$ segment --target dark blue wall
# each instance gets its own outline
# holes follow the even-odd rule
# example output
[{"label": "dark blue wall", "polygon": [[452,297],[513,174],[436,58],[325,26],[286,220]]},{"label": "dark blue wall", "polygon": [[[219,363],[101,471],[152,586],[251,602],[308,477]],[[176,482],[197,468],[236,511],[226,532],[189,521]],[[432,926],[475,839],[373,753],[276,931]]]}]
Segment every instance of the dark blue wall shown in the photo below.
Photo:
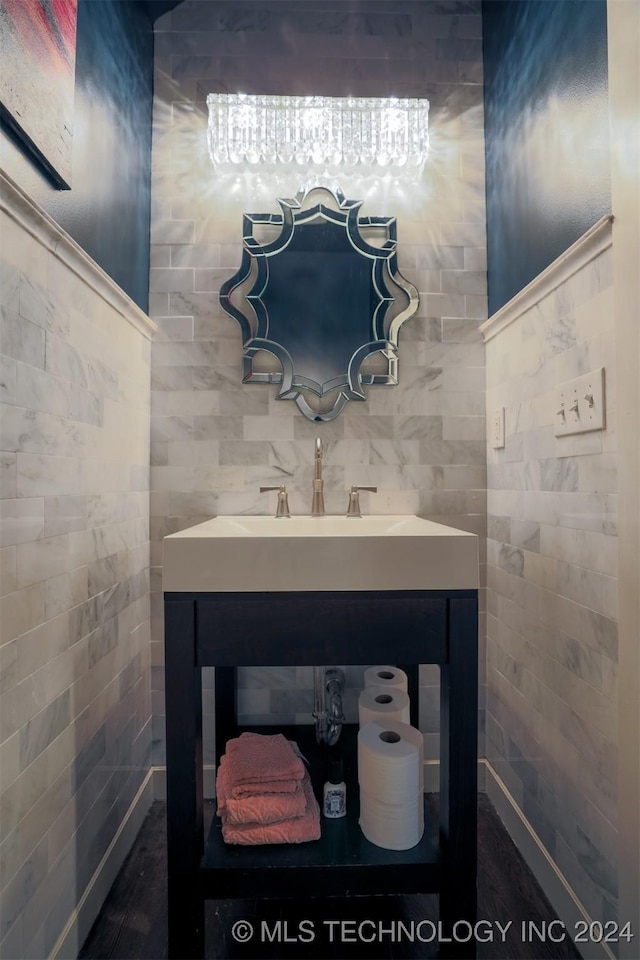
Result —
[{"label": "dark blue wall", "polygon": [[50,184],[31,161],[10,144],[6,143],[7,170],[17,183],[47,211],[127,293],[145,312],[148,304],[151,139],[153,67],[153,29],[147,4],[138,0],[79,0],[78,10],[72,182],[70,191],[59,191]]},{"label": "dark blue wall", "polygon": [[483,0],[483,18],[489,314],[493,314],[545,268],[603,215],[610,212],[609,150],[607,72],[606,0]]}]

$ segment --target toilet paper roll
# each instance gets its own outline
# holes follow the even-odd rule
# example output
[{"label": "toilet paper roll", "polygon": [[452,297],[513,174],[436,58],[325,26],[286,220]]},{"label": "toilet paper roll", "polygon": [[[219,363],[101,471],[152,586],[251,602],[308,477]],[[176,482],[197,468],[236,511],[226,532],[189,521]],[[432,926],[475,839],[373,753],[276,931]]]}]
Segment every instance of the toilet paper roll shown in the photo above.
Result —
[{"label": "toilet paper roll", "polygon": [[423,790],[423,737],[419,730],[405,723],[387,720],[376,720],[363,725],[358,732],[358,779],[361,790],[376,800],[390,804],[401,804],[414,801]]},{"label": "toilet paper roll", "polygon": [[377,686],[397,688],[407,692],[408,686],[406,673],[402,670],[394,666],[384,665],[367,668],[364,674],[364,687]]},{"label": "toilet paper roll", "polygon": [[358,704],[360,726],[375,720],[392,720],[406,723],[410,723],[410,701],[407,693],[399,688],[371,686],[365,688],[360,694]]},{"label": "toilet paper roll", "polygon": [[402,804],[390,804],[382,802],[371,796],[364,791],[360,791],[360,813],[391,822],[399,822],[407,816],[423,824],[424,819],[424,801],[422,793],[412,800]]},{"label": "toilet paper roll", "polygon": [[421,840],[424,830],[424,810],[422,796],[405,804],[392,805],[381,803],[361,791],[360,800],[360,826],[365,836],[369,841],[382,848],[396,850],[405,850],[415,846]]}]

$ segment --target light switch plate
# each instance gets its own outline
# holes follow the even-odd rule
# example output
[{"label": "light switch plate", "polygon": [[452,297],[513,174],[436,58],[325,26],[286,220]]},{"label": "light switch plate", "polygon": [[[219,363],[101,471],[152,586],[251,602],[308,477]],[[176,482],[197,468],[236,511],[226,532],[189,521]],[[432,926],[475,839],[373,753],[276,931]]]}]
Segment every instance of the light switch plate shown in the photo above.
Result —
[{"label": "light switch plate", "polygon": [[560,385],[556,391],[556,398],[554,424],[554,436],[569,435],[603,429],[605,425],[605,409],[604,368],[599,368]]},{"label": "light switch plate", "polygon": [[491,416],[490,425],[490,438],[492,449],[500,449],[505,447],[505,410],[503,406],[494,410]]}]

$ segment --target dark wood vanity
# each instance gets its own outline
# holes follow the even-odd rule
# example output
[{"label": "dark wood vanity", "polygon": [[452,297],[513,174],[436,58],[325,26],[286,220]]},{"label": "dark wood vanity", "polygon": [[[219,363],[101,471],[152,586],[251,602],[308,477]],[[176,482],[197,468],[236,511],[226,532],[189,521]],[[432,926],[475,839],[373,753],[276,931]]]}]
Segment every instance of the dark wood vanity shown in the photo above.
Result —
[{"label": "dark wood vanity", "polygon": [[[442,931],[450,931],[457,920],[476,922],[478,622],[477,590],[435,590],[252,592],[168,592],[164,593],[166,677],[169,958],[204,958],[204,900],[209,899],[351,896],[439,893]],[[344,751],[348,792],[348,816],[343,820],[322,822],[322,839],[310,843],[253,847],[229,846],[222,841],[219,818],[214,818],[208,837],[204,837],[201,668],[216,667],[216,744],[218,758],[228,737],[237,735],[235,671],[239,666],[370,664],[391,663],[405,666],[412,678],[412,722],[417,725],[417,664],[438,664],[441,672],[440,739],[440,823],[434,825],[427,814],[424,839],[413,849],[399,852],[381,849],[365,839],[358,825],[357,771],[355,765],[355,729],[345,728],[341,742]],[[476,951],[472,943],[441,943],[440,956],[473,957]],[[307,749],[313,750],[313,726],[296,727],[292,734]],[[311,762],[316,797],[326,769]]]}]

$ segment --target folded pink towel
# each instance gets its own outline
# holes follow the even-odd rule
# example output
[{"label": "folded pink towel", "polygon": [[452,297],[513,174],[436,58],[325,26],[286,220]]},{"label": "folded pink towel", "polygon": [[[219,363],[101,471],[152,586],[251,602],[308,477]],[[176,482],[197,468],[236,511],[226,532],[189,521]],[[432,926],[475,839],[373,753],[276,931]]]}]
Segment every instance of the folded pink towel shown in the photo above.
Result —
[{"label": "folded pink towel", "polygon": [[296,793],[300,788],[301,780],[278,780],[267,782],[259,782],[242,784],[232,787],[229,792],[231,797],[240,798],[256,796],[263,796],[266,794],[285,794]]},{"label": "folded pink towel", "polygon": [[305,775],[302,784],[306,805],[304,816],[269,824],[253,824],[233,825],[222,822],[222,833],[224,841],[231,844],[252,845],[282,843],[299,843],[320,839],[320,813],[318,804],[314,795],[309,777]]},{"label": "folded pink towel", "polygon": [[216,779],[217,813],[229,825],[250,823],[255,824],[268,824],[291,818],[303,816],[306,809],[306,802],[301,780],[284,781],[294,788],[289,792],[268,792],[236,798],[229,796],[229,787],[227,765],[223,756]]},{"label": "folded pink towel", "polygon": [[305,773],[304,763],[293,749],[290,742],[281,734],[265,735],[244,732],[239,738],[235,738],[227,742],[225,753],[230,794],[235,796],[234,789],[245,784],[266,784],[274,781],[301,780]]},{"label": "folded pink towel", "polygon": [[[240,798],[255,796],[262,796],[266,794],[296,793],[300,788],[300,779],[289,779],[266,781],[262,779],[232,785],[231,776],[227,771],[226,782],[228,786],[228,793],[231,797]],[[288,741],[295,756],[299,756],[297,745],[294,741]],[[222,755],[220,763],[221,767],[227,764],[227,755]],[[262,737],[263,735],[247,733],[241,737]],[[234,740],[228,742],[233,744]]]}]

